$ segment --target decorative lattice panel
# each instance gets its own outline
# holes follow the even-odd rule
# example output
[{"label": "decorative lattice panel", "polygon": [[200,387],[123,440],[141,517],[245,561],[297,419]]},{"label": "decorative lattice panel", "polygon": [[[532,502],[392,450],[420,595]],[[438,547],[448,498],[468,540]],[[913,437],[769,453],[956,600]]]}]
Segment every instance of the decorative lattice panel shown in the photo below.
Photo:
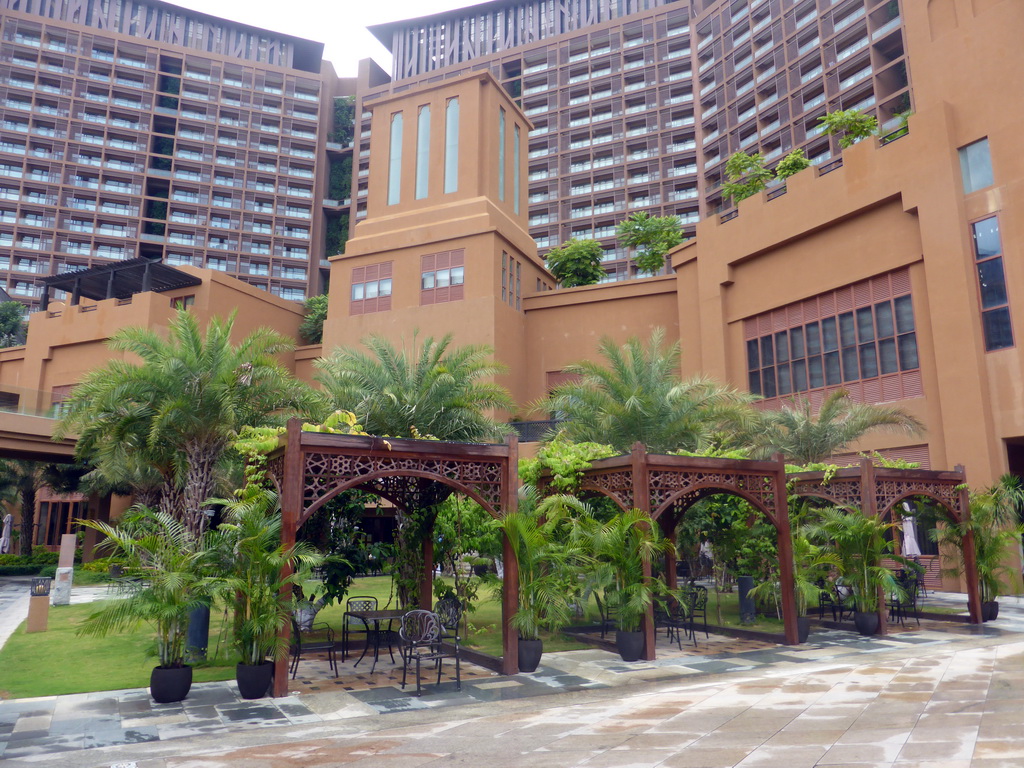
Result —
[{"label": "decorative lattice panel", "polygon": [[356,485],[375,492],[402,506],[426,507],[445,499],[457,486],[472,491],[496,514],[501,510],[502,463],[498,461],[416,458],[399,458],[386,456],[358,455],[349,456],[324,453],[309,453],[305,455],[303,507],[308,509],[343,485]]},{"label": "decorative lattice panel", "polygon": [[633,483],[631,470],[612,471],[587,473],[581,483],[581,490],[596,492],[610,497],[618,503],[621,508],[628,510],[634,507]]},{"label": "decorative lattice panel", "polygon": [[893,505],[902,500],[917,495],[924,495],[934,498],[944,505],[958,521],[962,518],[961,500],[958,482],[941,480],[927,481],[891,478],[893,479],[877,479],[875,485],[876,508],[881,515],[889,511]]},{"label": "decorative lattice panel", "polygon": [[794,481],[791,496],[814,496],[824,498],[838,506],[860,510],[862,506],[862,485],[859,477],[847,479],[834,479],[829,483],[823,485],[820,479],[811,479]]},{"label": "decorative lattice panel", "polygon": [[674,507],[677,512],[703,497],[715,493],[738,492],[754,502],[769,518],[773,524],[777,524],[774,476],[770,474],[715,470],[708,471],[653,469],[649,470],[649,485],[651,496],[651,508],[656,516],[669,506]]}]

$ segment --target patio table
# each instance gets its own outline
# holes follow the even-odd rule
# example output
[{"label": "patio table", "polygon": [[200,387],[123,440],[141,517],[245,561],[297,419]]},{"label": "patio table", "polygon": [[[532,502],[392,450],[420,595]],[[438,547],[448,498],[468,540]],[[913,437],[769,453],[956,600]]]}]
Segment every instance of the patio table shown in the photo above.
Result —
[{"label": "patio table", "polygon": [[[369,626],[371,622],[374,626],[371,631],[373,636],[373,663],[371,667],[371,674],[374,670],[379,656],[381,630],[380,626],[382,622],[400,619],[407,613],[407,609],[383,609],[379,610],[350,611],[345,615],[360,619]],[[369,637],[361,654],[354,666],[358,666],[365,656],[369,645]]]}]

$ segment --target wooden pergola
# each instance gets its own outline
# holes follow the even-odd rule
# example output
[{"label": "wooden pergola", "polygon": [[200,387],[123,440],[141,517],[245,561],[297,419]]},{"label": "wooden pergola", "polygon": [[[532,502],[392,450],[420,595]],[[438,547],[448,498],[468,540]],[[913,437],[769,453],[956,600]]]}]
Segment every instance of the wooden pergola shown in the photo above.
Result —
[{"label": "wooden pergola", "polygon": [[[268,472],[280,491],[282,511],[282,544],[294,544],[299,527],[323,504],[343,491],[356,488],[385,498],[401,510],[430,508],[456,492],[467,495],[497,518],[516,509],[518,484],[518,439],[512,435],[504,444],[457,443],[308,432],[302,431],[300,421],[293,419],[268,460]],[[511,674],[518,672],[518,646],[510,622],[518,604],[518,571],[509,543],[505,538],[502,613],[503,648],[502,673]],[[424,567],[419,596],[420,608],[432,607],[433,539],[428,535],[423,542]],[[278,660],[275,671],[274,696],[286,696],[288,685],[287,660]]]},{"label": "wooden pergola", "polygon": [[[916,497],[926,497],[937,503],[953,523],[966,522],[970,517],[969,499],[964,468],[958,464],[953,471],[938,471],[876,467],[870,459],[862,459],[858,466],[839,469],[826,480],[823,471],[795,473],[788,476],[792,496],[821,498],[837,506],[860,511],[869,516],[880,515],[883,519],[892,518],[894,508],[902,501]],[[976,565],[973,534],[968,530],[964,539],[963,556],[970,617],[971,623],[981,623],[981,609],[979,585]],[[886,623],[884,601],[880,601],[880,628],[884,634]]]},{"label": "wooden pergola", "polygon": [[[725,493],[741,497],[763,514],[776,529],[780,569],[780,587],[786,643],[798,644],[798,628],[793,576],[793,555],[784,464],[781,460],[759,461],[649,454],[641,443],[635,443],[630,454],[597,460],[584,472],[580,487],[582,492],[609,496],[623,511],[636,508],[646,512],[660,525],[665,535],[675,543],[675,528],[692,504],[707,496]],[[655,659],[655,634],[652,606],[648,611],[643,627],[645,638],[644,659]],[[675,554],[666,557],[666,580],[670,587],[676,587]],[[645,576],[650,577],[650,564],[645,566]]]}]

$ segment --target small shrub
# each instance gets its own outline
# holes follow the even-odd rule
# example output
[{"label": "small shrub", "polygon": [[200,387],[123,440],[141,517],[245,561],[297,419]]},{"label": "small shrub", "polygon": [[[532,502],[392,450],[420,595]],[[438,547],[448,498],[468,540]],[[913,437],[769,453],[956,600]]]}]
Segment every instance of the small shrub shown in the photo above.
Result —
[{"label": "small shrub", "polygon": [[29,557],[27,556],[15,554],[0,554],[0,566],[5,566],[24,565],[29,564]]},{"label": "small shrub", "polygon": [[49,551],[44,545],[37,545],[32,548],[31,562],[37,565],[56,565],[59,561],[59,553]]},{"label": "small shrub", "polygon": [[49,565],[41,568],[38,573],[38,576],[51,579],[55,578],[57,569],[57,565]]},{"label": "small shrub", "polygon": [[32,576],[37,574],[40,569],[40,565],[27,564],[25,565],[0,565],[0,576]]}]

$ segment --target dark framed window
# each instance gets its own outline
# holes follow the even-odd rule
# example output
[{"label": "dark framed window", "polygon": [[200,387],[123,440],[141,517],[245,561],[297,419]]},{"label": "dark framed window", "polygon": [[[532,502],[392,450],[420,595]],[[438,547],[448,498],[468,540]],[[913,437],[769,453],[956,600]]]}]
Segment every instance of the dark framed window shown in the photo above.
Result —
[{"label": "dark framed window", "polygon": [[391,310],[392,272],[393,262],[388,262],[353,268],[350,301],[350,315],[356,315]]},{"label": "dark framed window", "polygon": [[1014,347],[1007,289],[1002,258],[1002,251],[998,217],[992,216],[971,224],[972,235],[978,280],[983,331],[986,350],[991,351]]},{"label": "dark framed window", "polygon": [[[865,283],[843,289],[850,297],[842,312],[837,309],[836,293],[808,300],[804,311],[805,323],[769,333],[760,333],[745,341],[749,391],[767,398],[781,397],[917,370],[919,365],[912,300],[909,291],[909,277],[903,272],[891,284],[899,286],[889,291],[890,281],[886,275],[873,279],[886,287],[885,293],[861,289]],[[776,313],[786,313],[784,308],[774,312],[770,322],[777,328]],[[886,294],[900,294],[879,301],[871,300]],[[854,295],[865,297],[859,301],[851,300]],[[758,324],[758,318],[751,318],[748,323]]]},{"label": "dark framed window", "polygon": [[464,296],[463,289],[465,277],[465,249],[455,250],[423,255],[421,259],[421,305],[429,305],[461,300]]}]

